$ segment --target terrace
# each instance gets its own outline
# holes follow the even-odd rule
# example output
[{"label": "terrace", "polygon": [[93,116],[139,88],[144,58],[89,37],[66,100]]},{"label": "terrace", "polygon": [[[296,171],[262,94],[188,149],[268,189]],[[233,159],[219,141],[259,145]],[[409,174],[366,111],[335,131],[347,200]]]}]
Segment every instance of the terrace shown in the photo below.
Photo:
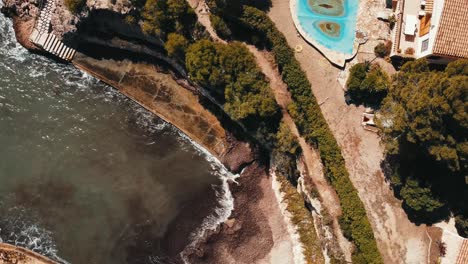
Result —
[{"label": "terrace", "polygon": [[413,57],[417,51],[419,35],[421,28],[421,24],[418,19],[420,15],[421,10],[421,6],[425,1],[421,2],[416,0],[411,0],[405,1],[403,0],[398,2],[396,9],[397,17],[397,23],[395,27],[394,37],[393,41],[394,45],[392,50],[392,54],[397,54],[403,56]]}]

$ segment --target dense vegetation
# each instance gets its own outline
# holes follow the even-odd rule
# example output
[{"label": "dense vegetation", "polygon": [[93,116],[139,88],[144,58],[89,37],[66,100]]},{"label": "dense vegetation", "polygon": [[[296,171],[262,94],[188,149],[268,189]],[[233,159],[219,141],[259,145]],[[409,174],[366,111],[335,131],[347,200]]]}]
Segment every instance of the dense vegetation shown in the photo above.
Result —
[{"label": "dense vegetation", "polygon": [[239,121],[250,131],[255,133],[255,137],[259,140],[267,147],[272,148],[271,142],[278,128],[280,116],[278,107],[264,75],[260,71],[253,56],[243,44],[236,42],[229,44],[215,43],[208,40],[201,40],[193,44],[187,49],[186,60],[186,66],[190,75],[192,80],[206,88],[224,104],[224,108],[231,118]]},{"label": "dense vegetation", "polygon": [[177,58],[183,61],[185,60],[185,54],[189,44],[188,40],[182,35],[175,33],[169,33],[167,41],[165,42],[165,46],[164,46],[169,56]]},{"label": "dense vegetation", "polygon": [[210,21],[212,26],[217,33],[220,38],[228,40],[231,38],[232,32],[224,21],[223,19],[218,16],[211,14],[210,15]]},{"label": "dense vegetation", "polygon": [[289,154],[293,156],[297,156],[300,152],[300,147],[296,137],[293,135],[289,128],[287,124],[283,121],[280,125],[278,132],[276,136],[276,149],[281,152]]},{"label": "dense vegetation", "polygon": [[349,77],[346,84],[347,89],[347,93],[356,104],[363,104],[373,106],[378,106],[387,94],[387,91],[390,85],[390,79],[386,73],[376,64],[372,65],[366,62],[364,63],[359,63],[351,67]]},{"label": "dense vegetation", "polygon": [[80,12],[86,4],[86,0],[65,0],[65,5],[72,13],[76,14]]},{"label": "dense vegetation", "polygon": [[382,263],[365,209],[349,177],[341,151],[322,114],[319,106],[311,90],[309,82],[294,56],[293,50],[287,45],[287,41],[264,12],[249,6],[240,7],[235,1],[225,1],[220,0],[212,2],[222,2],[223,8],[217,7],[217,13],[226,23],[231,25],[230,30],[238,37],[249,40],[257,44],[264,45],[272,50],[281,72],[284,80],[293,96],[294,103],[288,108],[302,134],[310,144],[315,145],[319,149],[327,177],[335,188],[340,198],[343,214],[340,222],[345,234],[349,234],[348,238],[357,246],[352,258],[355,263]]},{"label": "dense vegetation", "polygon": [[183,35],[189,39],[196,23],[196,16],[193,9],[188,4],[187,0],[146,0],[141,14],[142,20],[142,28],[145,33],[157,36],[165,40],[169,33],[177,33]]},{"label": "dense vegetation", "polygon": [[394,78],[394,82],[383,102],[380,113],[379,123],[383,132],[387,153],[395,169],[392,178],[392,182],[398,195],[403,198],[405,208],[413,220],[419,222],[434,222],[446,217],[450,208],[457,216],[457,225],[462,234],[467,235],[468,197],[468,183],[465,178],[467,171],[468,145],[467,141],[468,129],[468,60],[460,60],[453,62],[443,71],[430,71],[428,63],[424,60],[418,60],[405,64]]}]

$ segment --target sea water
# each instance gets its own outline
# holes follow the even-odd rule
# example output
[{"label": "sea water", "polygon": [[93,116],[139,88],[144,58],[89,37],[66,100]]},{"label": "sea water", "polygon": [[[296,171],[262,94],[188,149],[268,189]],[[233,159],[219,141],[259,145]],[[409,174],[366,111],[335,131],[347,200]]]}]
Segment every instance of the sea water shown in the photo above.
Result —
[{"label": "sea water", "polygon": [[128,263],[170,263],[185,246],[195,240],[204,230],[227,218],[232,207],[232,200],[227,184],[229,173],[212,157],[174,128],[143,109],[108,86],[68,65],[61,64],[47,58],[29,53],[16,42],[10,21],[0,14],[0,241],[26,247],[63,263],[111,264]]}]

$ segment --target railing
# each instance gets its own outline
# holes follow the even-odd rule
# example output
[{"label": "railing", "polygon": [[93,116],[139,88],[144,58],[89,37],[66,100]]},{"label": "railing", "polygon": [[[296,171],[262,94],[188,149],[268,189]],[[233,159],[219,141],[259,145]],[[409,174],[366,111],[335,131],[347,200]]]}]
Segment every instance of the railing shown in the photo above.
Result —
[{"label": "railing", "polygon": [[397,18],[396,16],[397,23],[395,24],[394,33],[394,38],[391,55],[399,54],[398,50],[399,50],[400,47],[401,31],[403,20],[404,4],[404,0],[398,0],[396,10],[397,14]]}]

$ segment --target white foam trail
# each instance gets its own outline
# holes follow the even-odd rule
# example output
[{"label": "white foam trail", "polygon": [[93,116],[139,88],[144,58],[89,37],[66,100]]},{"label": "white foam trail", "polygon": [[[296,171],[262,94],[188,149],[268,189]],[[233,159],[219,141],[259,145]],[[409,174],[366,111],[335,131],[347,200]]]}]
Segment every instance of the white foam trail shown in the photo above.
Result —
[{"label": "white foam trail", "polygon": [[26,209],[18,207],[14,207],[8,210],[8,216],[3,216],[1,220],[3,226],[7,229],[0,233],[4,237],[0,237],[0,242],[3,242],[28,249],[50,258],[60,263],[66,264],[70,263],[58,256],[58,249],[52,237],[52,233],[44,228],[40,227],[35,220],[27,216],[31,214],[25,211]]},{"label": "white foam trail", "polygon": [[[28,58],[28,54],[27,50],[20,45],[16,40],[15,34],[13,28],[12,21],[4,16],[0,14],[0,50],[2,50],[2,54],[7,56],[9,58],[13,58],[18,61],[23,62]],[[4,6],[3,1],[0,1],[0,8]]]},{"label": "white foam trail", "polygon": [[229,183],[232,182],[237,183],[236,180],[241,175],[237,174],[232,174],[221,162],[202,146],[192,140],[186,135],[179,131],[180,136],[191,143],[202,156],[208,161],[212,168],[214,173],[221,181],[220,189],[214,188],[216,193],[217,201],[219,203],[214,210],[214,212],[205,218],[199,228],[198,228],[192,233],[190,238],[191,242],[180,254],[181,257],[184,263],[188,264],[187,251],[197,246],[205,236],[208,231],[215,230],[219,225],[227,220],[231,214],[231,213],[234,208],[234,199],[229,188]]}]

